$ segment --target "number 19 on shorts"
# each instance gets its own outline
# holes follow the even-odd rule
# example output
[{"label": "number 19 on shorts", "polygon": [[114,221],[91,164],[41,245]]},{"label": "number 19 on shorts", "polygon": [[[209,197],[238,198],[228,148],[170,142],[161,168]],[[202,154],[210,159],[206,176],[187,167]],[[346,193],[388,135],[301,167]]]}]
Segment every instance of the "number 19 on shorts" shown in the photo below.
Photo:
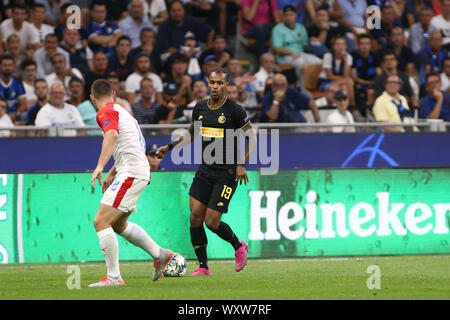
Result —
[{"label": "number 19 on shorts", "polygon": [[224,184],[223,189],[221,194],[221,198],[222,197],[226,199],[229,200],[232,192],[232,188],[225,185]]}]

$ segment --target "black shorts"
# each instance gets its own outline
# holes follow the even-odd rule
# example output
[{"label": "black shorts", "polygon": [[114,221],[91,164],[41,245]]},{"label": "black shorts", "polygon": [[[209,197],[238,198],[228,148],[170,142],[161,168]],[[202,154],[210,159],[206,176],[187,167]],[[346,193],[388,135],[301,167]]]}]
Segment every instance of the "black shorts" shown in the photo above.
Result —
[{"label": "black shorts", "polygon": [[232,197],[237,187],[237,184],[234,169],[231,173],[227,170],[213,169],[204,169],[202,168],[197,171],[190,188],[189,195],[196,199],[209,208],[225,214],[228,211],[228,207]]}]

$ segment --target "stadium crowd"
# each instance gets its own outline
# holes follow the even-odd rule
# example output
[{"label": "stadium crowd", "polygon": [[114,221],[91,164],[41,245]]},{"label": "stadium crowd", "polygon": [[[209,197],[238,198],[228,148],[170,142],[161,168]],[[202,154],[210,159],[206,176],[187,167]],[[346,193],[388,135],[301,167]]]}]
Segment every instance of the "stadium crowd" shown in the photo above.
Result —
[{"label": "stadium crowd", "polygon": [[[351,124],[355,122],[407,122],[414,118],[450,120],[450,0],[124,0],[92,1],[86,6],[81,6],[80,1],[48,0],[11,0],[0,3],[1,24],[0,69],[0,127],[35,126],[96,125],[96,111],[89,98],[89,88],[96,79],[106,79],[112,83],[117,93],[117,103],[133,114],[140,124],[189,123],[196,102],[208,97],[208,74],[216,68],[223,68],[230,74],[226,95],[243,106],[252,122],[323,122],[331,124]],[[235,54],[236,42],[246,39],[244,48],[256,56],[255,73],[249,72]],[[72,27],[74,11],[67,9],[80,4],[80,28]],[[354,127],[333,127],[333,132],[354,132]],[[403,131],[403,127],[390,127],[389,131]],[[8,131],[0,129],[0,136],[10,135]],[[98,134],[97,130],[87,130],[87,134]]]}]

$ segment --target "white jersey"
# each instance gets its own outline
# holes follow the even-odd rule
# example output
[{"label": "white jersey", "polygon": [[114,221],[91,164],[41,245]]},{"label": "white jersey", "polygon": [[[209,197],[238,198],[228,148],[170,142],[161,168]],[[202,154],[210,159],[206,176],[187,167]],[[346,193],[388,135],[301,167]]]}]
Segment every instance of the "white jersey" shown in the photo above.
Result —
[{"label": "white jersey", "polygon": [[[83,126],[85,125],[79,112],[77,108],[70,104],[64,103],[62,108],[57,108],[48,103],[39,110],[36,116],[35,125],[39,127],[49,127],[72,126]],[[76,130],[72,129],[68,130],[64,130],[64,136],[68,137],[71,136],[76,136],[77,134]],[[56,135],[56,130],[50,132],[49,135],[52,136]]]},{"label": "white jersey", "polygon": [[113,155],[115,162],[117,174],[129,177],[142,179],[150,181],[150,167],[145,152],[146,148],[145,141],[137,121],[131,114],[118,104],[111,102],[97,112],[97,123],[104,133],[112,129],[118,130],[118,140]]}]

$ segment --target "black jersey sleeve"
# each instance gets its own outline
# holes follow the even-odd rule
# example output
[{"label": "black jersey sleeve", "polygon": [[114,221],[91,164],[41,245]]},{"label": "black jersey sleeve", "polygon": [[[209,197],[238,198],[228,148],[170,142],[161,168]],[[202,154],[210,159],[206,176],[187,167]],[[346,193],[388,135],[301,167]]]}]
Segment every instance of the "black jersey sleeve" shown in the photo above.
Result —
[{"label": "black jersey sleeve", "polygon": [[244,128],[250,121],[246,112],[243,107],[237,104],[236,104],[233,111],[233,120],[235,128],[236,129],[240,128]]}]

